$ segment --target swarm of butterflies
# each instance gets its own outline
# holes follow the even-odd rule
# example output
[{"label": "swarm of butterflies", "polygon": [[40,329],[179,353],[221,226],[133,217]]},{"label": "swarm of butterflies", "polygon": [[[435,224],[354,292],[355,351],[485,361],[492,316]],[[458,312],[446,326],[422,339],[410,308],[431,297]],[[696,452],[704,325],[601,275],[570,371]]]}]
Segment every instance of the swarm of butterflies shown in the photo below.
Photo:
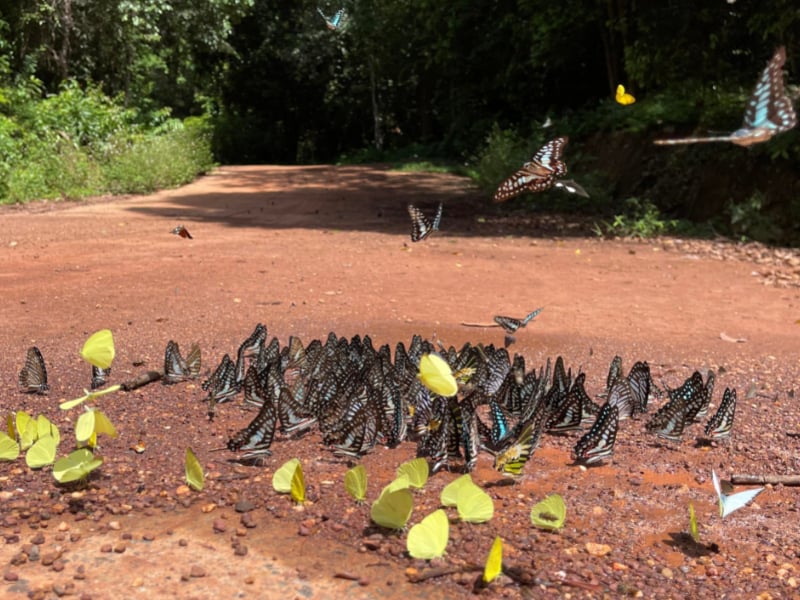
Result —
[{"label": "swarm of butterflies", "polygon": [[[268,456],[276,434],[294,438],[316,428],[336,456],[357,459],[379,444],[392,448],[407,440],[417,443],[417,455],[431,461],[433,473],[458,463],[467,471],[474,469],[480,451],[492,453],[496,470],[517,477],[544,435],[589,429],[574,445],[575,461],[590,464],[612,458],[619,421],[646,413],[651,393],[656,391],[646,362],[636,362],[625,377],[620,356],[613,360],[606,380],[605,401],[601,407],[585,392],[586,373],[567,370],[561,357],[539,369],[526,370],[524,357],[490,345],[465,344],[461,349],[434,344],[415,334],[407,348],[401,341],[392,352],[387,343],[376,349],[369,337],[338,338],[332,331],[325,341],[315,339],[306,346],[295,336],[283,347],[275,336],[268,341],[267,328],[261,323],[239,347],[235,362],[227,353],[203,385],[212,419],[217,407],[243,393],[243,406],[259,411],[249,425],[231,437],[226,446],[246,462]],[[665,388],[669,399],[645,425],[645,430],[665,440],[679,441],[686,427],[707,415],[714,388],[713,371],[705,379],[697,371],[678,388]],[[199,348],[194,346],[186,362],[172,341],[166,351],[164,384],[197,377],[200,367]],[[726,388],[720,407],[704,427],[705,438],[717,440],[730,437],[735,415],[736,391]],[[453,381],[452,387],[433,382],[442,376]]]}]

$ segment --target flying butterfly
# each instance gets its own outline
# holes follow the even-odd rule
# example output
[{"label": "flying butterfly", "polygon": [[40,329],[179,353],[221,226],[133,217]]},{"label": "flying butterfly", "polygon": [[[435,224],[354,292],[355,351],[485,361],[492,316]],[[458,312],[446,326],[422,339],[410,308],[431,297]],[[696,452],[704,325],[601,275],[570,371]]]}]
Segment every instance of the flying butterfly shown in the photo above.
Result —
[{"label": "flying butterfly", "polygon": [[25,364],[18,376],[19,385],[25,393],[45,394],[49,388],[47,381],[47,372],[41,352],[35,345],[28,349]]},{"label": "flying butterfly", "polygon": [[602,408],[590,430],[577,442],[574,448],[574,454],[577,460],[590,465],[612,456],[617,432],[619,412],[618,406],[606,403]]},{"label": "flying butterfly", "polygon": [[434,218],[432,221],[427,218],[422,211],[410,203],[407,207],[412,223],[412,227],[411,238],[412,242],[418,242],[424,240],[434,231],[438,231],[443,211],[443,203],[439,202]]},{"label": "flying butterfly", "polygon": [[339,9],[332,18],[328,18],[318,6],[317,11],[324,20],[328,29],[332,31],[335,31],[342,28],[345,24],[347,20],[346,12],[344,8]]},{"label": "flying butterfly", "polygon": [[616,102],[622,105],[628,105],[632,104],[636,101],[634,96],[627,92],[626,91],[623,85],[617,85],[615,97]]},{"label": "flying butterfly", "polygon": [[730,437],[734,421],[736,406],[736,389],[726,388],[720,405],[718,409],[705,426],[704,432],[707,437],[714,439],[722,439]]},{"label": "flying butterfly", "polygon": [[63,457],[56,461],[53,467],[53,477],[60,483],[68,483],[84,479],[94,470],[103,464],[103,458],[99,456],[95,456],[92,451],[86,448],[81,448],[74,451],[67,456]]},{"label": "flying butterfly", "polygon": [[169,232],[174,234],[186,239],[193,239],[193,237],[185,226],[181,224],[176,227]]},{"label": "flying butterfly", "polygon": [[514,334],[518,329],[526,327],[527,324],[542,312],[543,306],[533,311],[523,318],[521,319],[517,319],[512,317],[502,316],[495,316],[494,321],[504,329],[508,334]]},{"label": "flying butterfly", "polygon": [[785,92],[782,70],[786,60],[785,47],[780,46],[761,74],[755,88],[748,102],[742,127],[730,134],[723,136],[695,137],[676,139],[662,139],[653,141],[658,145],[688,144],[710,142],[730,142],[737,145],[746,146],[767,141],[775,135],[790,130],[797,125],[797,117],[792,102]]},{"label": "flying butterfly", "polygon": [[[493,202],[503,202],[526,191],[535,192],[542,192],[554,187],[559,177],[563,177],[567,172],[566,164],[560,159],[564,148],[569,139],[565,136],[551,140],[541,147],[533,157],[511,176],[503,181],[496,190],[493,197]],[[567,186],[562,187],[568,191]]]}]

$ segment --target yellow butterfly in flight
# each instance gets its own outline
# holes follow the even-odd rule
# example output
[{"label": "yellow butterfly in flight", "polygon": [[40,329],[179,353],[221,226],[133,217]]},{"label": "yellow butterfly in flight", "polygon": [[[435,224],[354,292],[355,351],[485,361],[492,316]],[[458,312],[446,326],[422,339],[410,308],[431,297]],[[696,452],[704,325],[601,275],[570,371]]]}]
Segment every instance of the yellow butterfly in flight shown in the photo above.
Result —
[{"label": "yellow butterfly in flight", "polygon": [[615,98],[616,102],[622,105],[628,105],[632,104],[636,101],[634,96],[626,92],[624,86],[620,84],[617,86]]}]

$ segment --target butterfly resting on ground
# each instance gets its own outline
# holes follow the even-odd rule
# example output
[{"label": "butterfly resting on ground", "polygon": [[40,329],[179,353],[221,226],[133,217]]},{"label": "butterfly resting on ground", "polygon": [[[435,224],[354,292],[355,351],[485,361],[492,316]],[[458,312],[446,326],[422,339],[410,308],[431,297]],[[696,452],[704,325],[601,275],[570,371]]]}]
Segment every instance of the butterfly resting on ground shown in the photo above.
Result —
[{"label": "butterfly resting on ground", "polygon": [[41,352],[35,345],[28,349],[25,364],[18,376],[18,382],[23,391],[27,393],[45,394],[49,388],[47,381],[47,372]]},{"label": "butterfly resting on ground", "polygon": [[676,139],[666,139],[654,140],[656,145],[688,144],[710,142],[729,142],[742,146],[746,146],[767,141],[775,135],[790,130],[796,126],[797,118],[792,102],[785,92],[782,69],[786,59],[786,52],[783,46],[778,48],[772,58],[764,69],[748,102],[742,127],[730,134],[723,136],[695,137]]},{"label": "butterfly resting on ground", "polygon": [[183,238],[193,239],[193,237],[188,230],[184,225],[179,225],[170,231],[171,233],[179,236]]},{"label": "butterfly resting on ground", "polygon": [[412,227],[411,238],[412,242],[418,242],[426,239],[434,230],[438,232],[443,210],[443,205],[440,201],[437,210],[432,222],[423,214],[421,210],[410,204],[407,207],[412,223]]}]

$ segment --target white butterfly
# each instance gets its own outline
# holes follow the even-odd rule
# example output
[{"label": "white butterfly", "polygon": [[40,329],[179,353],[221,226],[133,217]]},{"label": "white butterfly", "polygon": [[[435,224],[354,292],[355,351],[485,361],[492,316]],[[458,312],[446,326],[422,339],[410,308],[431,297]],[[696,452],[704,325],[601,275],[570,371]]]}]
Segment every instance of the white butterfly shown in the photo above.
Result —
[{"label": "white butterfly", "polygon": [[723,518],[727,515],[745,506],[757,495],[765,489],[762,487],[748,490],[734,494],[726,495],[722,493],[720,481],[714,470],[712,468],[712,480],[717,495],[719,499],[720,509],[720,514]]}]

